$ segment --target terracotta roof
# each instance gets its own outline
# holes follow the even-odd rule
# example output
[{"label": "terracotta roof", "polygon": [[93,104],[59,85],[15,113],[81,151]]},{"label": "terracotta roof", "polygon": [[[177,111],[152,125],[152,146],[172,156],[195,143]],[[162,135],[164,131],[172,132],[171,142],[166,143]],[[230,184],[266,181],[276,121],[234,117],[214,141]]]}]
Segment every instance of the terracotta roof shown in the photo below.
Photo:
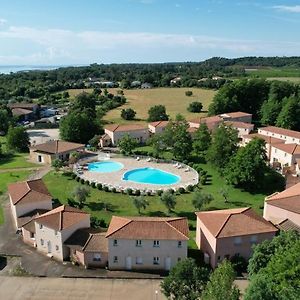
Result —
[{"label": "terracotta roof", "polygon": [[209,123],[219,123],[223,121],[223,119],[219,116],[213,116],[209,117],[199,117],[191,120],[188,122],[200,124],[204,123],[208,124]]},{"label": "terracotta roof", "polygon": [[60,140],[57,140],[53,141],[49,141],[45,143],[33,146],[32,148],[36,151],[48,153],[53,154],[57,154],[70,151],[74,151],[85,146],[84,144],[83,144],[68,142]]},{"label": "terracotta roof", "polygon": [[279,229],[284,231],[293,230],[298,232],[299,234],[300,232],[300,226],[299,226],[290,220],[289,219],[285,219],[287,220],[284,220],[275,226]]},{"label": "terracotta roof", "polygon": [[74,249],[83,251],[88,252],[108,252],[108,242],[105,236],[107,232],[103,232],[103,230],[99,229],[86,228],[84,229],[80,229],[78,230],[69,237],[64,243],[66,245]]},{"label": "terracotta roof", "polygon": [[113,124],[111,125],[107,125],[105,128],[105,130],[108,130],[112,132],[122,132],[131,131],[142,130],[146,130],[148,129],[144,126],[139,124],[127,124],[123,125]]},{"label": "terracotta roof", "polygon": [[223,116],[221,115],[226,116],[232,118],[236,118],[248,116],[252,116],[253,115],[248,113],[237,111],[239,112],[231,112],[222,114],[219,116]]},{"label": "terracotta roof", "polygon": [[280,150],[290,154],[300,154],[300,145],[296,144],[281,144],[283,143],[279,144],[273,145],[273,147]]},{"label": "terracotta roof", "polygon": [[36,220],[32,219],[30,220],[25,224],[22,226],[24,229],[32,233],[33,233],[37,232],[35,230],[35,221]]},{"label": "terracotta roof", "polygon": [[12,203],[15,205],[21,202],[23,203],[27,203],[42,202],[48,200],[48,201],[52,201],[52,197],[49,192],[43,181],[40,179],[36,179],[38,180],[33,180],[29,181],[13,183],[8,185],[8,192],[12,200]]},{"label": "terracotta roof", "polygon": [[155,127],[166,127],[168,125],[169,121],[158,121],[156,122],[152,122],[148,124],[152,126]]},{"label": "terracotta roof", "polygon": [[254,126],[254,124],[242,122],[236,121],[225,121],[224,123],[227,125],[229,125],[236,128],[245,128],[253,130]]},{"label": "terracotta roof", "polygon": [[281,192],[273,193],[275,194],[270,195],[267,197],[266,198],[267,201],[272,201],[272,200],[285,198],[293,196],[300,196],[300,183],[298,183]]},{"label": "terracotta roof", "polygon": [[12,103],[8,104],[8,107],[12,109],[15,108],[20,108],[29,109],[33,110],[34,107],[38,105],[39,104],[33,103]]},{"label": "terracotta roof", "polygon": [[49,211],[48,209],[36,209],[32,211],[21,216],[17,218],[18,228],[25,227],[23,226],[32,220],[36,217],[41,215]]},{"label": "terracotta roof", "polygon": [[271,223],[267,221],[262,217],[256,214],[253,209],[247,207],[243,208],[220,210],[210,211],[204,212],[200,212],[196,213],[197,216],[211,233],[214,237],[219,238],[263,233],[269,232],[273,232],[278,231]]},{"label": "terracotta roof", "polygon": [[300,132],[292,130],[282,128],[273,126],[269,126],[267,127],[263,127],[258,129],[266,131],[273,133],[287,136],[295,138],[300,139]]},{"label": "terracotta roof", "polygon": [[19,116],[32,114],[33,112],[31,110],[20,108],[13,108],[12,110],[12,114],[15,116]]},{"label": "terracotta roof", "polygon": [[188,240],[188,234],[189,232],[187,218],[166,218],[144,217],[121,217],[113,216],[108,229],[106,237],[112,238],[131,239],[146,239],[153,240],[151,239],[166,240]]},{"label": "terracotta roof", "polygon": [[276,138],[269,136],[262,135],[257,133],[251,133],[253,134],[243,135],[243,138],[248,139],[258,138],[262,139],[267,143],[272,145],[275,144],[284,144],[285,142],[284,140]]},{"label": "terracotta roof", "polygon": [[61,206],[46,213],[36,218],[36,222],[45,226],[53,229],[59,231],[70,227],[86,218],[89,214],[79,209],[64,205]]}]

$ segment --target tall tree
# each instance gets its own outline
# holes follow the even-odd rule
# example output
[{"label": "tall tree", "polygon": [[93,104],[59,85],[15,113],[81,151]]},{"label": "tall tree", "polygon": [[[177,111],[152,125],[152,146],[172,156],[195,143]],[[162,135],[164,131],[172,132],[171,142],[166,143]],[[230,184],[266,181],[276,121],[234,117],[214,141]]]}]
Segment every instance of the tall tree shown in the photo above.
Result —
[{"label": "tall tree", "polygon": [[127,155],[133,154],[132,153],[132,151],[136,148],[138,144],[136,140],[128,134],[125,134],[118,142],[118,147],[120,148],[121,152]]},{"label": "tall tree", "polygon": [[188,258],[177,263],[171,270],[169,276],[165,277],[161,284],[161,288],[164,295],[169,299],[182,299],[195,300],[200,299],[200,296],[208,279],[209,273],[208,269],[202,267],[198,267],[195,262],[192,258]]},{"label": "tall tree", "polygon": [[85,92],[81,92],[83,93],[78,94],[73,101],[70,107],[70,112],[84,112],[88,114],[91,118],[95,118],[96,116],[96,109],[95,111],[96,105],[96,97],[94,93],[89,94]]},{"label": "tall tree", "polygon": [[229,261],[225,260],[213,271],[210,276],[209,281],[202,294],[201,297],[202,300],[238,300],[240,293],[238,288],[234,284],[235,274],[234,269],[232,265]]},{"label": "tall tree", "polygon": [[26,131],[23,127],[9,127],[7,135],[7,145],[9,149],[22,152],[24,151],[28,151],[28,148],[30,144],[29,139],[28,133]]},{"label": "tall tree", "polygon": [[263,103],[260,109],[261,123],[267,125],[275,125],[279,114],[282,108],[282,102],[278,100],[274,99],[271,98]]},{"label": "tall tree", "polygon": [[231,158],[236,152],[238,148],[238,136],[237,131],[230,126],[226,126],[222,124],[213,132],[212,137],[212,142],[209,148],[207,153],[208,159],[215,167],[222,171],[228,163]]},{"label": "tall tree", "polygon": [[208,150],[209,147],[211,143],[211,135],[206,124],[207,123],[202,123],[195,133],[194,135],[193,144],[193,148],[196,153],[200,153],[204,151]]},{"label": "tall tree", "polygon": [[244,147],[239,148],[235,156],[231,158],[224,172],[227,180],[230,184],[237,186],[242,187],[248,190],[252,190],[260,187],[261,183],[263,182],[267,166],[266,164],[267,160],[265,146],[265,141],[261,139],[255,138],[249,143]]},{"label": "tall tree", "polygon": [[9,113],[8,109],[0,109],[0,132],[4,132],[4,134],[6,134],[10,125],[12,125],[13,120],[12,115]]},{"label": "tall tree", "polygon": [[278,116],[276,124],[277,126],[282,127],[288,129],[296,130],[300,130],[300,117],[299,119],[300,111],[300,99],[293,97],[285,99],[284,104],[280,113]]},{"label": "tall tree", "polygon": [[148,110],[148,122],[163,121],[165,121],[169,119],[168,115],[167,115],[165,106],[161,105],[156,105],[152,107]]}]

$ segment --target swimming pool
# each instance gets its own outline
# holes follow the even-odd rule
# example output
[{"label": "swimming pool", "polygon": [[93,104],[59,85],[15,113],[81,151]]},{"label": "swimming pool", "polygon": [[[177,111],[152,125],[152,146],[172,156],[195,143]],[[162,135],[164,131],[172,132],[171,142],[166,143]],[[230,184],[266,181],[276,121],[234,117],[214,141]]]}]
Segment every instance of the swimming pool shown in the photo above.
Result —
[{"label": "swimming pool", "polygon": [[95,162],[88,164],[88,170],[92,172],[96,172],[105,173],[115,172],[121,170],[124,166],[124,165],[118,162],[110,161],[102,161],[100,162]]},{"label": "swimming pool", "polygon": [[136,182],[141,183],[149,184],[164,185],[173,184],[177,183],[181,180],[180,176],[175,175],[171,173],[166,172],[159,169],[147,167],[143,168],[131,170],[127,172],[123,175],[123,180]]}]

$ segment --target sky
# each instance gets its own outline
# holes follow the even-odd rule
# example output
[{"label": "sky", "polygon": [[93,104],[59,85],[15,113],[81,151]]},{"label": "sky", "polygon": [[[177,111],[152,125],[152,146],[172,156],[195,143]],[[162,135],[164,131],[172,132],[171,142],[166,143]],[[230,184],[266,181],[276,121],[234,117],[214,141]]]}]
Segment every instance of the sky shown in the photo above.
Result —
[{"label": "sky", "polygon": [[137,63],[199,61],[215,56],[227,57],[258,56],[285,56],[300,55],[300,0],[157,0],[25,0],[0,0],[0,65],[61,65],[103,63]]}]

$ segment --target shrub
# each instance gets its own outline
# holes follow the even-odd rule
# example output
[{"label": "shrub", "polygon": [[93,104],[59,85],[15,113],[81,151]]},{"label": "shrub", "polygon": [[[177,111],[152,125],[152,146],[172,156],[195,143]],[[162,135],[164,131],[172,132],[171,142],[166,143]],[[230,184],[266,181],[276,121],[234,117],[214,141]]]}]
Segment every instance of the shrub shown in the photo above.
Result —
[{"label": "shrub", "polygon": [[205,185],[207,182],[207,175],[201,175],[200,179],[200,183],[203,185]]},{"label": "shrub", "polygon": [[196,113],[200,113],[203,107],[202,103],[200,102],[195,101],[195,102],[190,103],[187,109],[190,112]]},{"label": "shrub", "polygon": [[108,192],[109,192],[109,187],[108,186],[104,186],[103,189],[103,191]]},{"label": "shrub", "polygon": [[107,228],[107,224],[106,224],[105,220],[96,218],[97,217],[91,217],[91,227],[94,228]]},{"label": "shrub", "polygon": [[97,185],[98,190],[102,190],[102,185],[103,184],[99,183]]},{"label": "shrub", "polygon": [[176,193],[175,192],[173,189],[168,189],[168,192],[172,194]]},{"label": "shrub", "polygon": [[187,186],[187,191],[190,192],[192,192],[194,190],[194,186],[190,185]]},{"label": "shrub", "polygon": [[82,184],[86,183],[85,182],[85,181],[82,177],[80,180],[81,185]]},{"label": "shrub", "polygon": [[86,180],[85,183],[86,185],[90,185],[90,181]]},{"label": "shrub", "polygon": [[78,176],[76,178],[77,183],[78,182],[82,179]]},{"label": "shrub", "polygon": [[186,165],[188,164],[188,160],[183,160],[183,162],[182,163]]},{"label": "shrub", "polygon": [[159,190],[156,192],[157,196],[161,196],[163,192],[162,190]]},{"label": "shrub", "polygon": [[126,194],[131,195],[132,195],[133,192],[131,188],[127,188],[126,190]]},{"label": "shrub", "polygon": [[111,190],[111,192],[116,193],[117,191],[115,187],[114,186]]},{"label": "shrub", "polygon": [[152,192],[151,191],[147,191],[146,194],[147,196],[151,196],[152,194]]},{"label": "shrub", "polygon": [[230,258],[230,260],[233,265],[235,272],[239,275],[240,275],[244,272],[247,272],[247,265],[248,267],[247,260],[245,258],[239,255],[234,255],[234,256]]},{"label": "shrub", "polygon": [[71,178],[74,179],[76,178],[77,179],[76,177],[78,176],[74,173],[72,173]]},{"label": "shrub", "polygon": [[135,193],[136,196],[140,196],[141,194],[140,190],[136,190]]},{"label": "shrub", "polygon": [[185,92],[185,95],[189,97],[193,95],[193,92],[189,90]]},{"label": "shrub", "polygon": [[92,188],[96,188],[96,183],[94,182],[92,182],[91,185]]},{"label": "shrub", "polygon": [[183,187],[179,187],[178,191],[180,194],[184,194],[185,193],[185,189]]}]

